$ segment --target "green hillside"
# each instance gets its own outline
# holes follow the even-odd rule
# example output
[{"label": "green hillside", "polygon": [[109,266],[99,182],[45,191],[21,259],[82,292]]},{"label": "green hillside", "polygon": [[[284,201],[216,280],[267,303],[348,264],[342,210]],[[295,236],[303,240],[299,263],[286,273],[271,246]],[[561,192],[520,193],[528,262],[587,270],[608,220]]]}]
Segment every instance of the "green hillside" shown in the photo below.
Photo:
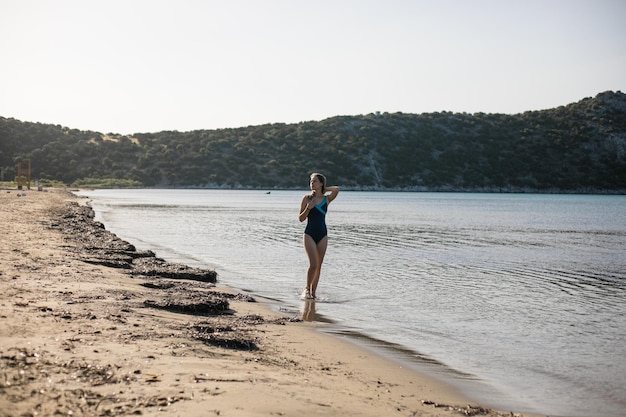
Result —
[{"label": "green hillside", "polygon": [[473,114],[445,112],[420,114],[390,113],[332,117],[328,119],[290,124],[271,124],[231,129],[137,133],[129,136],[77,130],[57,125],[24,122],[0,117],[0,167],[3,181],[13,180],[16,174],[16,161],[31,159],[33,178],[58,181],[77,186],[92,183],[130,185],[153,187],[180,187],[305,188],[311,171],[320,171],[326,174],[330,182],[350,189],[399,190],[495,191],[621,193],[626,192],[626,94],[619,92],[603,92],[594,97],[553,109],[511,115],[499,114]]}]

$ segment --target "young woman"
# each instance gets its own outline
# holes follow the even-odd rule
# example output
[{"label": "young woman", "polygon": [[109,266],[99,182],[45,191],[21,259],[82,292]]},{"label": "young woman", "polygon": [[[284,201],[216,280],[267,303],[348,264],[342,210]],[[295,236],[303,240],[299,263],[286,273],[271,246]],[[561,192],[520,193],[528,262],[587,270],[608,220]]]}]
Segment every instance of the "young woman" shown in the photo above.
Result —
[{"label": "young woman", "polygon": [[309,265],[307,273],[306,287],[302,296],[307,299],[315,299],[316,295],[316,290],[320,276],[321,268],[326,251],[328,239],[325,218],[328,205],[337,197],[339,190],[338,186],[326,187],[326,179],[324,175],[317,173],[313,173],[310,177],[310,187],[311,193],[305,195],[302,199],[299,217],[300,223],[307,219],[307,224],[303,238],[304,247],[309,261]]}]

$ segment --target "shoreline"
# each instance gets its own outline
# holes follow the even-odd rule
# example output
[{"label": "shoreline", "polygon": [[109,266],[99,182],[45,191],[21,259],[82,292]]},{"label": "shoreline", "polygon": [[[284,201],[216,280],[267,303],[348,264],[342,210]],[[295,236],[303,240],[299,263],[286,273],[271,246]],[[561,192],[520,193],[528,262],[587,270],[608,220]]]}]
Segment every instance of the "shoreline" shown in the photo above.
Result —
[{"label": "shoreline", "polygon": [[57,413],[79,415],[200,415],[247,416],[264,415],[333,416],[340,415],[363,416],[386,415],[443,417],[460,415],[509,416],[513,413],[491,410],[467,399],[451,386],[355,343],[345,335],[329,334],[326,323],[299,321],[271,308],[272,300],[259,301],[213,281],[211,272],[159,260],[154,253],[134,251],[92,219],[88,228],[89,211],[78,196],[63,190],[29,191],[19,199],[16,191],[1,190],[0,203],[3,235],[11,238],[0,248],[0,317],[0,367],[5,376],[0,382],[0,415],[45,415]]}]

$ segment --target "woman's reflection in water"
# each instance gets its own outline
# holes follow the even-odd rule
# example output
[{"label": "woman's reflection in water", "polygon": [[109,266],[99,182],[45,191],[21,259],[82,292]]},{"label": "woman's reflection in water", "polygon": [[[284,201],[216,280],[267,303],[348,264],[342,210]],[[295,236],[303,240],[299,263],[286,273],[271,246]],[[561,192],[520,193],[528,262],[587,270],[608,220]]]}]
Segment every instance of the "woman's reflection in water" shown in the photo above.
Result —
[{"label": "woman's reflection in water", "polygon": [[315,300],[313,299],[308,299],[306,300],[305,300],[302,312],[302,320],[305,321],[315,321],[318,319],[316,314],[315,311]]}]

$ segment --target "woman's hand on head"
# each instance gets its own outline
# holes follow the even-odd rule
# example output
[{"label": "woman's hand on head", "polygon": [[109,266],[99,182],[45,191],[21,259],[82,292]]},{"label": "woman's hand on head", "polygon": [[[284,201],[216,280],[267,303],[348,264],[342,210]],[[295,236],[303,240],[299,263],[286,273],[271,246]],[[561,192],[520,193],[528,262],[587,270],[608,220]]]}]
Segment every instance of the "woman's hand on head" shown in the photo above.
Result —
[{"label": "woman's hand on head", "polygon": [[328,187],[327,186],[326,191],[331,193],[329,194],[328,195],[328,200],[329,202],[335,199],[339,193],[339,187],[337,186],[330,186],[332,187]]}]

